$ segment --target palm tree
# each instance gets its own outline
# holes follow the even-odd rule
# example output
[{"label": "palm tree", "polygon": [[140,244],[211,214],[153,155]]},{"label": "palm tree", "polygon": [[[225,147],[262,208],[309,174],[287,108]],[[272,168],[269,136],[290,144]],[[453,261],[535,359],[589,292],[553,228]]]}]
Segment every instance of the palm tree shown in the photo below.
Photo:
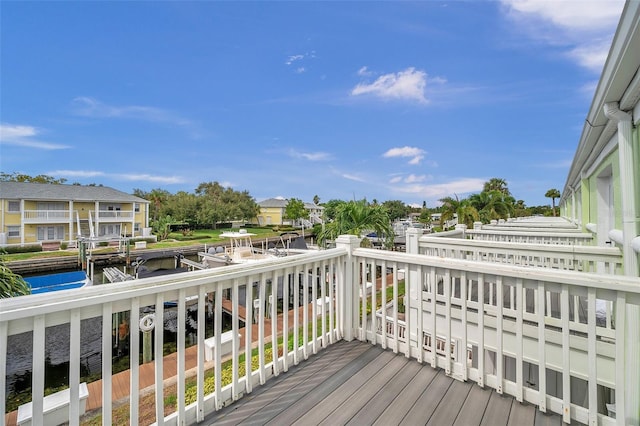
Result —
[{"label": "palm tree", "polygon": [[492,190],[490,191],[484,191],[480,193],[471,195],[469,199],[470,204],[475,207],[479,214],[480,218],[484,223],[488,223],[492,220],[503,219],[507,219],[512,214],[514,209],[513,204],[512,197],[506,196],[501,192],[497,190]]},{"label": "palm tree", "polygon": [[478,221],[480,218],[477,209],[472,205],[468,199],[459,200],[456,194],[454,194],[455,198],[449,197],[445,197],[439,200],[442,204],[441,211],[441,224],[444,224],[448,221],[453,219],[457,214],[458,223],[462,224],[466,224],[469,228],[473,227],[473,222]]},{"label": "palm tree", "polygon": [[325,226],[318,236],[319,241],[322,243],[336,238],[340,235],[346,234],[359,236],[363,233],[369,231],[373,231],[385,239],[385,245],[390,246],[393,242],[394,234],[387,210],[383,206],[370,204],[365,200],[345,202],[337,206],[334,220]]},{"label": "palm tree", "polygon": [[488,181],[484,183],[483,192],[498,191],[502,193],[507,196],[511,195],[509,190],[507,184],[506,180],[499,178],[492,178]]},{"label": "palm tree", "polygon": [[30,287],[20,275],[16,274],[9,269],[0,258],[0,299],[30,294]]},{"label": "palm tree", "polygon": [[552,206],[553,216],[556,216],[555,201],[555,199],[560,198],[561,194],[559,190],[557,189],[550,189],[545,193],[545,197],[553,199],[552,200]]}]

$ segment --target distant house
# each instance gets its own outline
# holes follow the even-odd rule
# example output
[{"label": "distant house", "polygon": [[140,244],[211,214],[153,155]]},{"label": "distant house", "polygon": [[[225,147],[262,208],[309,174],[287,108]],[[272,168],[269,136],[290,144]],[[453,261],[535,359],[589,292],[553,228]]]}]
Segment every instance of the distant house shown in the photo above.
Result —
[{"label": "distant house", "polygon": [[[260,226],[271,225],[282,225],[299,226],[303,223],[295,223],[291,220],[286,218],[286,207],[289,201],[290,200],[280,197],[270,198],[257,203],[260,208],[260,212],[258,215],[258,221]],[[304,224],[306,226],[311,226],[316,223],[322,223],[324,207],[311,203],[305,202],[305,208],[309,213],[309,217]]]},{"label": "distant house", "polygon": [[148,228],[149,218],[149,201],[114,189],[109,187],[15,182],[0,182],[0,245],[55,241],[75,241],[79,236],[89,237],[142,236],[144,228]]}]

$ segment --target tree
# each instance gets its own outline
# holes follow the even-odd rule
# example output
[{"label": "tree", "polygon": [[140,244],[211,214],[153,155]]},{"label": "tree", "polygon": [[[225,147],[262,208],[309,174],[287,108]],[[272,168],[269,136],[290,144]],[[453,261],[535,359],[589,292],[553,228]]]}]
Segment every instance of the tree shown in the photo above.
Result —
[{"label": "tree", "polygon": [[488,223],[492,220],[503,219],[507,219],[514,212],[512,197],[508,196],[501,192],[496,190],[492,190],[488,191],[484,191],[478,194],[474,194],[469,197],[469,202],[478,212],[480,220],[484,223]]},{"label": "tree", "polygon": [[391,222],[395,221],[396,219],[405,218],[409,215],[410,209],[405,203],[400,200],[390,200],[382,203],[382,206],[386,208],[388,212]]},{"label": "tree", "polygon": [[198,217],[199,201],[195,194],[189,193],[184,191],[180,191],[169,197],[166,202],[166,206],[163,210],[177,222],[187,222],[190,226],[195,227],[199,225]]},{"label": "tree", "polygon": [[158,240],[163,240],[168,238],[170,231],[170,226],[173,222],[174,224],[174,220],[171,216],[167,215],[151,222],[151,226],[154,232],[158,236]]},{"label": "tree", "polygon": [[393,243],[394,234],[388,212],[383,206],[370,204],[365,200],[355,201],[344,202],[336,208],[336,214],[335,218],[332,222],[328,223],[318,236],[319,242],[324,243],[327,241],[336,239],[339,235],[348,234],[360,237],[363,232],[372,231],[376,232],[378,236],[385,239],[385,246],[390,247]]},{"label": "tree", "polygon": [[314,195],[313,199],[313,203],[316,205],[319,205],[320,203],[320,199],[318,195]]},{"label": "tree", "polygon": [[498,191],[502,193],[507,196],[510,196],[511,194],[508,188],[506,180],[499,178],[491,178],[490,180],[484,183],[483,192]]},{"label": "tree", "polygon": [[477,209],[472,205],[468,199],[459,200],[456,194],[454,198],[450,197],[445,197],[439,200],[442,204],[441,211],[441,223],[444,229],[447,222],[453,219],[456,215],[458,219],[458,223],[462,224],[466,224],[469,228],[473,228],[473,222],[478,221],[480,218]]},{"label": "tree", "polygon": [[[158,188],[156,188],[147,193],[139,192],[141,194],[145,194],[143,198],[150,202],[150,206],[151,220],[156,221],[160,217],[164,215],[162,208],[167,200],[171,195],[168,191]],[[134,195],[138,190],[134,190]]]},{"label": "tree", "polygon": [[15,172],[10,174],[2,172],[0,172],[0,181],[7,182],[28,182],[35,183],[58,184],[64,184],[67,180],[63,178],[57,179],[53,177],[46,175],[42,175],[32,176]]},{"label": "tree", "polygon": [[561,194],[559,190],[554,188],[555,189],[550,189],[545,193],[545,197],[553,199],[552,200],[552,206],[553,216],[556,216],[556,214],[555,199],[560,198]]},{"label": "tree", "polygon": [[260,210],[259,206],[247,191],[235,191],[229,187],[225,188],[217,182],[209,182],[207,183],[201,183],[196,189],[196,194],[199,198],[199,209],[197,213],[198,220],[203,224],[210,224],[215,228],[217,223],[226,221],[239,220],[250,220],[256,218]]},{"label": "tree", "polygon": [[323,204],[324,210],[324,216],[325,222],[329,222],[333,220],[336,216],[337,208],[346,202],[342,200],[332,199]]},{"label": "tree", "polygon": [[20,275],[16,274],[9,269],[4,262],[4,260],[0,259],[0,299],[30,294],[31,292],[29,285]]},{"label": "tree", "polygon": [[299,219],[307,219],[310,213],[306,210],[304,202],[299,199],[295,198],[290,198],[285,208],[285,218],[289,219],[295,222]]}]

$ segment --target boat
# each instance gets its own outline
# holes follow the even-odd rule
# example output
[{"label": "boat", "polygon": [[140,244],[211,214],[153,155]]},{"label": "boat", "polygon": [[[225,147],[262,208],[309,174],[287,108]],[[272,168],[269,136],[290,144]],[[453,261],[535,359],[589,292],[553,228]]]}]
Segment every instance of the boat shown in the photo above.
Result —
[{"label": "boat", "polygon": [[202,263],[206,265],[220,263],[227,264],[240,264],[266,260],[280,257],[278,253],[268,250],[257,249],[253,245],[251,237],[257,234],[247,232],[244,228],[239,231],[227,232],[220,233],[220,237],[225,238],[229,238],[230,244],[228,247],[213,247],[206,251],[198,253]]}]

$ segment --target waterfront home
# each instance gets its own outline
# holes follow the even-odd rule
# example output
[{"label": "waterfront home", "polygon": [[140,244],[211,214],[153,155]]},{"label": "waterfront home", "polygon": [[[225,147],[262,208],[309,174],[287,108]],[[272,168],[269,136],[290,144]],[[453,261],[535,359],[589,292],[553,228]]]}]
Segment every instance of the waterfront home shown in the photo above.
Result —
[{"label": "waterfront home", "polygon": [[0,245],[15,244],[75,242],[78,237],[93,238],[97,237],[142,236],[144,231],[149,225],[149,201],[105,186],[94,186],[16,182],[0,182]]},{"label": "waterfront home", "polygon": [[[274,424],[540,424],[549,421],[595,425],[640,425],[640,293],[638,227],[640,56],[640,1],[627,1],[561,198],[562,217],[519,219],[426,235],[408,228],[405,252],[361,248],[357,236],[339,236],[335,248],[265,261],[48,294],[0,300],[0,388],[6,389],[11,350],[6,341],[17,336],[28,345],[32,369],[29,420],[46,425],[53,405],[45,396],[45,367],[48,329],[61,326],[69,330],[67,339],[56,342],[69,349],[66,418],[76,425],[85,406],[79,342],[89,320],[100,325],[90,328],[101,335],[101,379],[87,384],[86,410],[101,415],[102,424],[112,424],[123,408],[131,424],[138,424],[151,405],[152,422],[163,424],[269,423]],[[153,338],[154,361],[139,365],[137,356],[132,357],[125,379],[113,374],[112,323],[118,315],[129,317],[130,337],[127,347],[135,355]],[[194,323],[197,330],[192,347],[183,327],[176,330],[176,353],[163,358],[163,323],[165,302],[175,302],[177,324]],[[210,364],[205,357],[207,303],[214,314],[212,347],[221,348],[223,331],[243,337],[233,340],[223,375],[223,355],[215,350]],[[197,300],[196,318],[187,315],[187,300]],[[280,295],[294,302],[280,307],[274,302]],[[227,329],[221,328],[224,309],[231,315]],[[17,418],[12,411],[0,423],[9,424]],[[216,375],[205,379],[205,372],[213,367]],[[7,399],[0,399],[0,410],[6,411]]]},{"label": "waterfront home", "polygon": [[310,227],[316,223],[322,223],[324,207],[308,202],[303,203],[310,217],[305,220],[298,220],[295,224],[293,220],[286,218],[286,207],[289,202],[288,198],[276,197],[257,202],[260,208],[260,212],[258,216],[258,222],[260,226],[273,225],[282,225],[301,226],[303,223],[305,227]]}]

